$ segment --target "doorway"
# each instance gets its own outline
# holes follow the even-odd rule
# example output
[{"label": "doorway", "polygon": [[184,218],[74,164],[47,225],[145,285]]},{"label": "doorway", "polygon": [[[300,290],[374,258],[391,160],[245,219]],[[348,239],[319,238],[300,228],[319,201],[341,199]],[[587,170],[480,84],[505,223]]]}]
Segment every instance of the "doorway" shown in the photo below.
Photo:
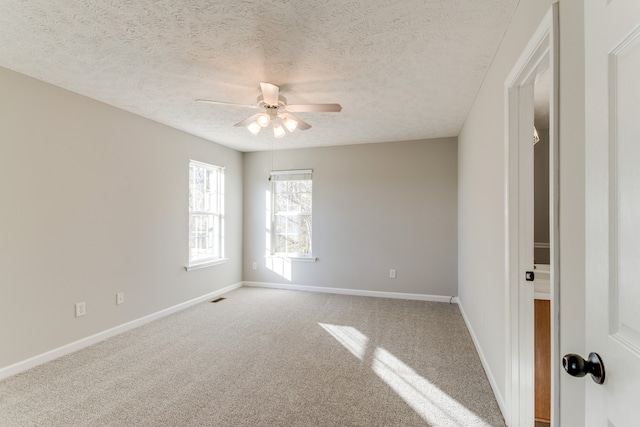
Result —
[{"label": "doorway", "polygon": [[549,221],[550,201],[550,170],[549,166],[550,156],[549,132],[550,122],[549,115],[550,109],[551,71],[549,67],[539,71],[534,83],[534,126],[533,130],[534,194],[534,245],[533,250],[534,284],[534,411],[535,427],[549,427],[551,418],[551,304],[550,281],[551,261]]},{"label": "doorway", "polygon": [[[559,307],[557,295],[559,266],[557,249],[558,223],[557,219],[558,205],[557,84],[558,80],[557,41],[557,4],[553,4],[526,47],[507,79],[505,86],[507,113],[506,143],[507,161],[507,246],[506,291],[509,301],[508,314],[509,324],[507,356],[507,391],[509,398],[508,425],[535,426],[535,393],[536,351],[534,304],[537,295],[546,294],[548,323],[545,327],[549,333],[548,368],[538,366],[538,374],[541,369],[547,370],[549,425],[556,426],[558,391],[559,361],[555,351],[558,347],[557,318]],[[548,207],[538,206],[540,211],[546,210],[548,223],[546,227],[539,226],[539,234],[548,234],[548,241],[536,242],[535,227],[534,143],[538,144],[544,138],[548,146],[545,157],[548,162],[548,193],[541,191],[548,202]],[[536,89],[547,94],[546,101],[548,108],[548,126],[543,126],[538,118],[540,129],[536,129]],[[541,139],[542,127],[547,127]],[[536,257],[539,266],[536,274]],[[535,275],[539,278],[536,284]]]}]

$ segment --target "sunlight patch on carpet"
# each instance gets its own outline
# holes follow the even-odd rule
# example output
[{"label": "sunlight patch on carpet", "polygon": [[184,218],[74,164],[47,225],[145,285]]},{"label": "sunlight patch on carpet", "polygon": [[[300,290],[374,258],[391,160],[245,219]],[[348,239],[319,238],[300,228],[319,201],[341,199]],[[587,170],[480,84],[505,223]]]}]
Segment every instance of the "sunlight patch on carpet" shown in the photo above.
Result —
[{"label": "sunlight patch on carpet", "polygon": [[385,349],[378,347],[375,351],[372,366],[374,372],[426,421],[433,426],[477,427],[491,427],[487,423],[429,381],[418,374],[414,370]]},{"label": "sunlight patch on carpet", "polygon": [[[372,369],[378,377],[382,380],[420,416],[430,425],[440,427],[489,427],[491,426],[463,405],[416,372],[410,367],[384,348],[377,347],[373,353]],[[349,326],[317,323],[332,336],[346,349],[360,360],[364,359],[369,340],[367,336],[354,327]]]},{"label": "sunlight patch on carpet", "polygon": [[368,342],[368,337],[355,328],[349,326],[345,326],[317,323],[323,328],[356,357],[360,360],[363,360],[366,350]]}]

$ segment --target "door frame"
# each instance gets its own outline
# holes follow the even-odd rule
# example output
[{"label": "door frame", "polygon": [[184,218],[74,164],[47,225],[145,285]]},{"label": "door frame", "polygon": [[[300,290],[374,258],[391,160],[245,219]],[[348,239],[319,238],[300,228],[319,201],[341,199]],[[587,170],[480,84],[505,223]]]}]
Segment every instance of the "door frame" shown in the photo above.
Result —
[{"label": "door frame", "polygon": [[550,239],[551,347],[551,426],[559,426],[559,385],[560,365],[558,352],[559,346],[559,258],[559,214],[558,109],[558,84],[559,78],[558,55],[558,4],[553,3],[527,45],[505,81],[505,104],[506,108],[505,133],[505,180],[506,186],[505,217],[505,285],[507,321],[506,330],[506,371],[507,425],[534,426],[534,320],[533,311],[534,289],[533,284],[524,280],[525,271],[533,269],[533,118],[533,85],[538,69],[549,66],[551,77],[549,144],[550,201],[549,205]]}]

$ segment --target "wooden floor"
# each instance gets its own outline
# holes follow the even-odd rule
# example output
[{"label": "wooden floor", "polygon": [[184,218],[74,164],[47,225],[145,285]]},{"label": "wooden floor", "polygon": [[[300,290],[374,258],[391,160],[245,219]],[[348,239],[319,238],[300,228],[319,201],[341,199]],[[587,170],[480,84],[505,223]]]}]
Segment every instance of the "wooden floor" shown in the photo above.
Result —
[{"label": "wooden floor", "polygon": [[550,419],[551,411],[551,337],[550,312],[550,301],[546,300],[535,300],[534,312],[535,326],[534,340],[535,344],[535,412],[534,411],[535,420],[543,422],[540,426],[544,426]]}]

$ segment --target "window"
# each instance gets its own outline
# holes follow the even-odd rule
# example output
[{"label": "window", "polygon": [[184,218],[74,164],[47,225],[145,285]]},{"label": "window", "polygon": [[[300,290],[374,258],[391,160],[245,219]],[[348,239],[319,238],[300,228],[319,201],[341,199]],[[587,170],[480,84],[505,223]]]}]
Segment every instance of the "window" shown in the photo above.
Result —
[{"label": "window", "polygon": [[312,254],[312,170],[293,170],[291,171],[271,171],[272,195],[272,205],[273,254],[281,256],[310,258]]},{"label": "window", "polygon": [[224,168],[194,161],[190,161],[189,168],[189,261],[187,269],[203,267],[224,261]]}]

